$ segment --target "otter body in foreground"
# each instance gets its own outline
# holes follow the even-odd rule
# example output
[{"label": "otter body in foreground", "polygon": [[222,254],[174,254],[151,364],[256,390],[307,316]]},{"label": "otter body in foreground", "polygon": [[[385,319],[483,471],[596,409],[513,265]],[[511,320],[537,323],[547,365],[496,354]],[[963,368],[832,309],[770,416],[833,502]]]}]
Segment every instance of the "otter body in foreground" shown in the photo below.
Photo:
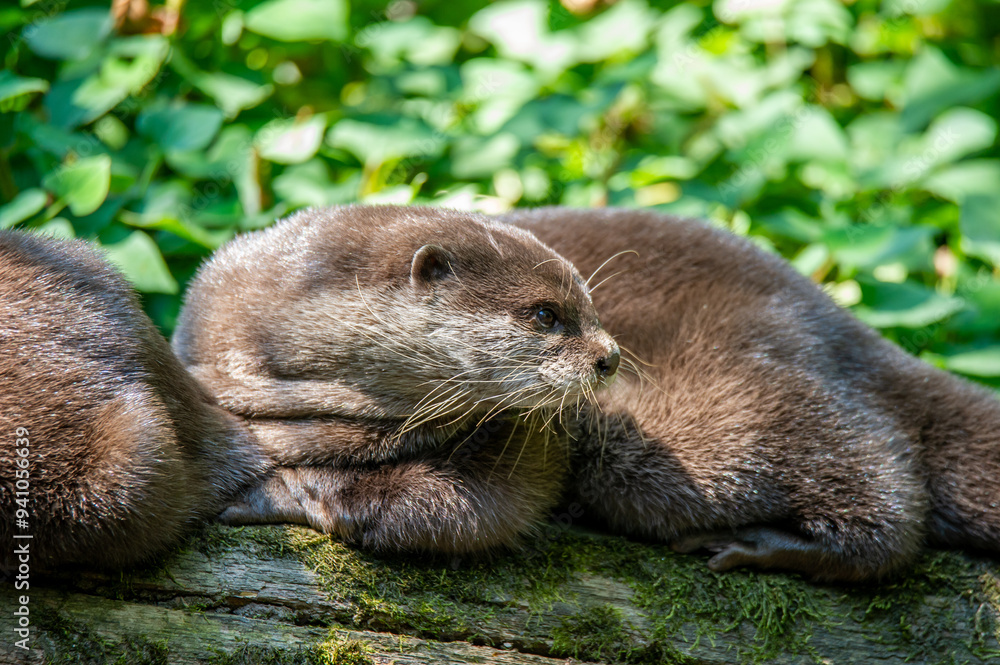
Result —
[{"label": "otter body in foreground", "polygon": [[683,552],[705,547],[716,553],[709,565],[718,571],[742,565],[797,570],[819,579],[858,580],[886,575],[906,564],[927,539],[931,542],[1000,551],[1000,402],[988,391],[917,361],[836,306],[820,289],[779,259],[734,236],[701,224],[645,211],[541,209],[511,212],[505,220],[532,232],[588,275],[621,252],[604,270],[616,274],[592,294],[603,323],[639,371],[624,374],[579,424],[582,434],[575,444],[573,488],[590,513],[618,531],[666,540]]},{"label": "otter body in foreground", "polygon": [[244,419],[278,469],[221,516],[227,523],[300,522],[380,550],[411,549],[464,552],[510,543],[537,523],[561,497],[568,464],[567,435],[551,425],[558,408],[603,385],[617,369],[618,349],[600,325],[582,280],[570,264],[525,232],[477,215],[427,208],[350,207],[302,211],[266,230],[238,238],[219,251],[192,282],[173,342],[178,357],[224,406]]},{"label": "otter body in foreground", "polygon": [[0,432],[5,439],[0,451],[0,504],[9,512],[0,525],[0,571],[27,562],[34,568],[69,562],[118,567],[134,564],[175,543],[188,527],[215,514],[266,468],[267,460],[255,453],[239,420],[218,406],[186,372],[140,308],[128,284],[84,243],[59,241],[10,231],[0,231]]}]

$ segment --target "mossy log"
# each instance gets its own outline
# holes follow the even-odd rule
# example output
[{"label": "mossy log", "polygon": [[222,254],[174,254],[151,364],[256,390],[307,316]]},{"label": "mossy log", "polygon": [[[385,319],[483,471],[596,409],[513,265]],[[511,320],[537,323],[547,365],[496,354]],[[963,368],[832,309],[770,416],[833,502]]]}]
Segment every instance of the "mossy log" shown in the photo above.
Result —
[{"label": "mossy log", "polygon": [[[929,551],[903,579],[861,588],[814,585],[796,576],[740,571],[717,575],[705,568],[705,557],[675,554],[666,548],[557,526],[519,551],[483,558],[377,557],[300,527],[249,527],[240,529],[212,526],[202,531],[182,550],[143,570],[112,574],[77,570],[46,577],[33,574],[28,592],[2,585],[0,663],[339,663],[496,663],[521,665],[587,661],[614,663],[955,663],[1000,662],[1000,562],[958,553]],[[14,616],[21,595],[29,595],[30,650],[15,647]]]}]

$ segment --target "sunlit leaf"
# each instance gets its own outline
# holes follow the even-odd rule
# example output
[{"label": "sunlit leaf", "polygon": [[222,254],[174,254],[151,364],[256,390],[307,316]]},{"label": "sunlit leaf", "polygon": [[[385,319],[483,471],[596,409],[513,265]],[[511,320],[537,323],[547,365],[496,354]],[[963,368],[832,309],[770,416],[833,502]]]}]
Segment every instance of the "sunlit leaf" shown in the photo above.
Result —
[{"label": "sunlit leaf", "polygon": [[85,216],[97,210],[104,201],[109,191],[111,170],[111,157],[107,155],[100,155],[93,157],[81,159],[56,169],[43,180],[44,186],[65,202],[75,216]]},{"label": "sunlit leaf", "polygon": [[360,171],[355,171],[344,182],[335,182],[331,179],[330,172],[322,160],[315,159],[302,164],[289,167],[279,176],[274,179],[273,186],[275,193],[283,200],[294,206],[327,206],[352,202],[356,199],[360,190]]},{"label": "sunlit leaf", "polygon": [[477,137],[462,137],[454,143],[452,150],[452,160],[451,171],[454,176],[461,179],[471,179],[484,177],[510,165],[514,156],[520,148],[520,144],[516,137],[510,134],[500,134],[489,139],[481,139]]},{"label": "sunlit leaf", "polygon": [[23,29],[22,35],[32,51],[45,58],[64,60],[81,60],[89,56],[105,39],[110,34],[112,23],[109,8],[106,6],[72,10],[30,24]]},{"label": "sunlit leaf", "polygon": [[173,150],[177,151],[202,149],[210,143],[220,128],[223,118],[222,112],[212,106],[180,102],[174,102],[145,109],[138,117],[137,128],[140,133],[148,137],[164,150]]},{"label": "sunlit leaf", "polygon": [[327,141],[331,146],[346,150],[366,164],[377,165],[389,160],[409,157],[420,158],[432,158],[442,153],[445,146],[444,138],[434,132],[423,123],[409,118],[394,119],[386,118],[372,118],[365,121],[345,119],[334,124],[327,136]]},{"label": "sunlit leaf", "polygon": [[902,116],[904,124],[911,129],[921,127],[940,111],[954,106],[976,102],[1000,90],[1000,69],[995,68],[978,71],[957,67],[936,48],[926,48],[908,64],[904,80],[904,93],[901,101],[905,106]]},{"label": "sunlit leaf", "polygon": [[859,280],[863,295],[862,303],[853,309],[855,314],[868,324],[880,328],[896,327],[919,328],[936,323],[963,309],[964,303],[961,299],[942,295],[921,285],[910,282],[898,284],[879,282],[865,279]]},{"label": "sunlit leaf", "polygon": [[0,229],[9,228],[31,217],[41,211],[47,203],[47,194],[41,189],[33,188],[21,192],[10,202],[0,207]]},{"label": "sunlit leaf", "polygon": [[969,160],[948,166],[928,176],[923,182],[924,188],[940,196],[956,202],[960,202],[970,195],[987,195],[1000,192],[1000,160],[991,159]]},{"label": "sunlit leaf", "polygon": [[247,11],[244,17],[244,24],[247,29],[277,40],[291,42],[306,40],[320,40],[343,41],[347,35],[348,6],[346,0],[267,0]]},{"label": "sunlit leaf", "polygon": [[962,250],[971,255],[982,258],[996,265],[1000,265],[1000,195],[995,193],[990,196],[979,195],[969,196],[962,205],[960,223],[962,233],[961,244]]},{"label": "sunlit leaf", "polygon": [[382,66],[389,67],[397,64],[404,60],[420,65],[446,64],[452,61],[461,41],[460,32],[453,28],[436,26],[427,17],[416,16],[404,22],[385,22],[371,24],[359,32],[355,38],[355,45],[368,49]]},{"label": "sunlit leaf", "polygon": [[988,377],[1000,377],[1000,346],[964,352],[944,357],[944,364],[947,369],[971,376]]},{"label": "sunlit leaf", "polygon": [[323,135],[326,128],[326,118],[322,116],[314,116],[302,122],[292,120],[276,120],[269,123],[259,130],[255,140],[261,157],[270,161],[285,164],[301,163],[315,155],[323,139]]},{"label": "sunlit leaf", "polygon": [[49,83],[43,79],[17,76],[12,72],[4,70],[0,72],[0,112],[12,109],[18,104],[18,100],[36,93],[46,92],[49,88]]},{"label": "sunlit leaf", "polygon": [[124,240],[117,243],[105,245],[106,256],[120,270],[136,289],[142,292],[176,294],[179,289],[178,283],[170,272],[156,243],[144,231],[135,231]]}]

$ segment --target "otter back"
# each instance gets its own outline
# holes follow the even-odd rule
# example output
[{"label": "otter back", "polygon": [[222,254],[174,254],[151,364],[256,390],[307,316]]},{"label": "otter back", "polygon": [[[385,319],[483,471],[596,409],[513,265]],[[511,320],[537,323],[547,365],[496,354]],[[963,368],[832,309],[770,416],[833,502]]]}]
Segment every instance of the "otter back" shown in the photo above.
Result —
[{"label": "otter back", "polygon": [[[27,498],[28,516],[20,526],[7,519],[0,526],[0,542],[10,543],[14,533],[29,534],[33,565],[75,562],[114,566],[134,563],[172,543],[195,518],[216,513],[227,496],[261,470],[261,461],[235,451],[228,443],[246,438],[236,420],[217,407],[176,361],[165,341],[142,312],[128,284],[84,243],[59,241],[9,231],[0,233],[0,436],[7,441],[0,449],[0,505],[14,506],[16,498]],[[14,453],[15,432],[21,429],[27,442],[27,467]]]},{"label": "otter back", "polygon": [[735,236],[699,223],[641,210],[542,210],[513,212],[506,219],[536,235],[589,274],[617,255],[593,281],[614,274],[591,294],[604,323],[626,352],[628,370],[580,424],[588,434],[580,437],[575,454],[575,488],[593,516],[620,531],[665,539],[684,551],[704,547],[716,553],[709,564],[718,571],[741,565],[795,569],[822,579],[858,580],[891,573],[910,561],[927,536],[936,542],[1000,550],[1000,403],[992,393],[915,360],[852,317],[784,261]]}]

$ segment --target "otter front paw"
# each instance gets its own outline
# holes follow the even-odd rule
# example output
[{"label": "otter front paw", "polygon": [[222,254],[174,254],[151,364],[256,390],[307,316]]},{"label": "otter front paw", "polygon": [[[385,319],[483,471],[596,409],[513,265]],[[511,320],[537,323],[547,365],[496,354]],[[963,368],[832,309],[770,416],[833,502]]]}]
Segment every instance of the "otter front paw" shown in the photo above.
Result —
[{"label": "otter front paw", "polygon": [[343,483],[337,482],[332,469],[313,470],[308,468],[281,467],[259,485],[251,490],[238,501],[229,505],[217,518],[221,522],[232,525],[287,523],[303,524],[325,533],[333,534],[346,541],[358,541],[372,516],[366,514],[358,515],[345,510],[337,497]]}]

